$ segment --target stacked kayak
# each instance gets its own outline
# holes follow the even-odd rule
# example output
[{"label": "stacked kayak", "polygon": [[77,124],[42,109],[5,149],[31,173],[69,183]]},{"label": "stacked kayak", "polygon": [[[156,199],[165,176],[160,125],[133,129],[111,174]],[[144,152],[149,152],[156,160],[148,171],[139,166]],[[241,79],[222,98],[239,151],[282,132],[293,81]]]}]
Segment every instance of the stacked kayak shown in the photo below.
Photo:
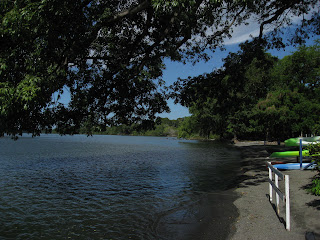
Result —
[{"label": "stacked kayak", "polygon": [[[291,147],[295,146],[299,146],[300,148],[300,151],[287,151],[281,152],[275,152],[270,155],[271,158],[277,158],[296,157],[300,157],[300,162],[301,163],[296,163],[276,164],[273,166],[276,168],[285,170],[304,169],[314,169],[316,166],[316,164],[310,163],[302,163],[302,157],[307,157],[312,155],[310,155],[308,150],[302,150],[302,146],[305,146],[311,144],[320,143],[320,136],[315,136],[317,137],[309,137],[295,138],[291,138],[285,141],[285,146],[289,146]],[[302,156],[300,156],[300,152],[301,151],[301,153]],[[300,145],[300,140],[302,144]]]},{"label": "stacked kayak", "polygon": [[[272,158],[278,158],[295,157],[299,157],[299,151],[286,151],[282,152],[274,152],[269,156]],[[308,150],[303,150],[302,152],[302,156],[310,156]]]},{"label": "stacked kayak", "polygon": [[288,139],[283,142],[285,142],[285,146],[299,146],[300,144],[300,138],[302,141],[302,145],[314,144],[315,143],[320,143],[320,136],[315,136],[317,137],[308,137],[292,138]]},{"label": "stacked kayak", "polygon": [[273,165],[274,167],[278,169],[289,170],[297,170],[301,169],[302,166],[303,169],[307,168],[305,169],[314,169],[316,165],[314,164],[306,163],[302,163],[302,164],[300,167],[300,163],[289,163],[285,164],[277,164]]}]

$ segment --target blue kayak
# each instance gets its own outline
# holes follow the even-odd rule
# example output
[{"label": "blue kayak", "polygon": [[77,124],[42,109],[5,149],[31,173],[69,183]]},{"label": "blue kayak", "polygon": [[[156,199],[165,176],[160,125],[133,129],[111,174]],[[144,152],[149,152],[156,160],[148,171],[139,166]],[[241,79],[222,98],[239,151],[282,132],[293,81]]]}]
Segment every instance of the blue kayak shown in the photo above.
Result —
[{"label": "blue kayak", "polygon": [[[272,166],[276,168],[278,169],[289,170],[299,170],[300,168],[300,163],[289,163],[285,164],[276,164]],[[314,169],[316,165],[317,164],[313,164],[311,165],[306,169]],[[310,163],[303,163],[302,165],[302,169],[303,168],[307,167]]]}]

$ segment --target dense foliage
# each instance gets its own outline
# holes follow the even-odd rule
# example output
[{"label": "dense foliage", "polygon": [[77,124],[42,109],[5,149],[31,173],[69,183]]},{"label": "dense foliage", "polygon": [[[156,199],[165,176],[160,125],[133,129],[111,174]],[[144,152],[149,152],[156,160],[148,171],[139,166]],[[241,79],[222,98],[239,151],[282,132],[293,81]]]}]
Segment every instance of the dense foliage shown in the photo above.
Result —
[{"label": "dense foliage", "polygon": [[[76,0],[72,1],[52,0],[0,0],[0,135],[7,134],[13,135],[29,132],[35,135],[44,130],[50,131],[54,126],[61,133],[74,133],[84,124],[88,129],[98,125],[103,128],[112,124],[125,124],[136,123],[150,125],[155,119],[156,114],[169,110],[166,103],[166,93],[161,89],[164,57],[176,61],[196,61],[200,58],[207,59],[206,50],[223,46],[224,39],[231,36],[233,27],[247,22],[253,18],[261,25],[259,38],[263,38],[264,27],[276,26],[268,42],[272,45],[279,47],[284,43],[276,34],[284,24],[290,23],[291,16],[298,16],[311,12],[313,7],[317,4],[317,0],[262,1],[248,0],[244,1],[194,0],[132,0],[128,1],[118,0]],[[304,19],[301,26],[294,36],[293,41],[301,42],[306,33],[319,32],[319,16],[316,12],[311,19]],[[66,90],[70,91],[71,101],[68,106],[58,104],[57,98]],[[234,123],[231,128],[242,128]]]},{"label": "dense foliage", "polygon": [[243,43],[239,52],[230,54],[224,61],[223,68],[213,71],[212,73],[191,78],[178,80],[173,87],[176,100],[189,108],[192,115],[189,121],[193,123],[185,133],[180,133],[186,136],[192,134],[191,130],[199,132],[203,137],[208,137],[212,134],[217,134],[221,137],[227,138],[264,139],[278,139],[283,140],[290,137],[297,136],[302,133],[313,134],[319,133],[320,115],[320,43],[318,40],[314,46],[300,46],[296,52],[279,60],[266,53],[257,42]]}]

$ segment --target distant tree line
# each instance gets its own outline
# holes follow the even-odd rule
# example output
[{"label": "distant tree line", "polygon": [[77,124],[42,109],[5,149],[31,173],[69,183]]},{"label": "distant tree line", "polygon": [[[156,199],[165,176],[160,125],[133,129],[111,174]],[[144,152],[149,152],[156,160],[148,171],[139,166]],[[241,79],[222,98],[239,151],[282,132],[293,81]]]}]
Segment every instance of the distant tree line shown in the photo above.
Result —
[{"label": "distant tree line", "polygon": [[[105,135],[122,135],[145,136],[163,136],[178,137],[178,129],[180,125],[184,120],[183,118],[179,118],[176,120],[171,120],[167,118],[159,118],[156,123],[149,126],[150,127],[142,126],[141,124],[137,124],[125,125],[125,124],[109,126],[102,128],[98,125],[93,127],[91,124],[83,124],[79,129],[74,132],[77,134],[87,134],[92,135],[96,134]],[[56,133],[61,132],[54,128],[53,132]]]},{"label": "distant tree line", "polygon": [[241,45],[241,50],[236,53],[230,53],[224,60],[223,67],[210,73],[187,79],[178,79],[172,87],[175,100],[188,108],[192,115],[184,120],[179,127],[179,136],[188,138],[194,135],[199,135],[205,138],[220,137],[220,138],[281,140],[304,134],[319,134],[320,129],[320,42],[318,39],[313,46],[299,46],[296,52],[280,60],[265,51],[263,45],[259,41],[247,42]]}]

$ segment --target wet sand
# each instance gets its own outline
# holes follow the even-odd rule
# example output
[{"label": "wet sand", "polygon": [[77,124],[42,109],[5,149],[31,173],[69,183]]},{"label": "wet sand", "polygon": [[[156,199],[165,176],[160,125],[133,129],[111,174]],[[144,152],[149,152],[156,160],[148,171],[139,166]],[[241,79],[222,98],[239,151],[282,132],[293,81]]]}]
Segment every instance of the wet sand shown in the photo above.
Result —
[{"label": "wet sand", "polygon": [[[291,215],[291,231],[286,231],[284,222],[285,216],[285,205],[280,201],[280,212],[279,217],[274,209],[274,204],[269,203],[269,195],[268,172],[265,162],[270,161],[297,162],[295,158],[267,159],[271,152],[289,150],[283,146],[270,145],[264,146],[262,142],[239,142],[234,145],[242,152],[242,173],[238,180],[235,192],[240,197],[233,202],[238,210],[238,215],[231,228],[231,231],[227,239],[235,240],[284,239],[291,239],[289,240],[301,239],[320,240],[320,197],[312,195],[306,191],[306,188],[311,182],[312,177],[316,175],[316,171],[306,170],[302,171],[298,170],[283,171],[283,173],[290,176],[290,193]],[[281,180],[280,186],[285,184]]]}]

